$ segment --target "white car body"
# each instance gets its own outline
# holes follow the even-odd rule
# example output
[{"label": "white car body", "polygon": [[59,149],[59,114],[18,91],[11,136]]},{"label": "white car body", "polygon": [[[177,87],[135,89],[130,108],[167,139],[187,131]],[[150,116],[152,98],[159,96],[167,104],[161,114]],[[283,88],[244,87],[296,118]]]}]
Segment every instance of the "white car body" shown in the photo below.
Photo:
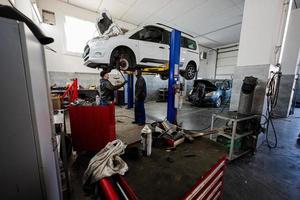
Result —
[{"label": "white car body", "polygon": [[[169,62],[169,40],[172,29],[162,24],[154,24],[152,25],[148,25],[141,27],[129,32],[111,37],[98,37],[94,38],[88,42],[84,50],[83,58],[84,60],[84,65],[94,68],[104,68],[110,66],[113,51],[118,48],[126,48],[131,50],[131,55],[133,52],[135,59],[135,63],[137,67],[158,67]],[[199,48],[197,42],[190,36],[184,33],[181,34],[182,43],[180,51],[180,64],[179,68],[181,72],[185,72],[187,66],[194,66],[196,74],[199,67]]]}]

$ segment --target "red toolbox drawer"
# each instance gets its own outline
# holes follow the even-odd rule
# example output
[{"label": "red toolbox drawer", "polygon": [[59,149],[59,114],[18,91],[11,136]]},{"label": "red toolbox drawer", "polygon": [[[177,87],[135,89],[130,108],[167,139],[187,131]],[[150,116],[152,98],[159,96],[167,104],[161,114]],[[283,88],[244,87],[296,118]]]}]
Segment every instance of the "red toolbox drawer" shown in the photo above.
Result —
[{"label": "red toolbox drawer", "polygon": [[74,150],[79,151],[98,151],[102,149],[109,142],[116,138],[115,127],[115,109],[114,105],[109,105],[107,106],[74,106],[69,108],[72,141]]}]

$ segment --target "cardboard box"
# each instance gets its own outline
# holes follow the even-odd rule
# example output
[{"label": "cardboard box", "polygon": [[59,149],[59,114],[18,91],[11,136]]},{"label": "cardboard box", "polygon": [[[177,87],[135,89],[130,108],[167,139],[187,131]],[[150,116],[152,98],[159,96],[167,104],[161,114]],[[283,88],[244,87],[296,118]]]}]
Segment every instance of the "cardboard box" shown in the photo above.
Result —
[{"label": "cardboard box", "polygon": [[61,101],[60,96],[56,95],[52,95],[51,98],[54,111],[55,110],[61,109]]}]

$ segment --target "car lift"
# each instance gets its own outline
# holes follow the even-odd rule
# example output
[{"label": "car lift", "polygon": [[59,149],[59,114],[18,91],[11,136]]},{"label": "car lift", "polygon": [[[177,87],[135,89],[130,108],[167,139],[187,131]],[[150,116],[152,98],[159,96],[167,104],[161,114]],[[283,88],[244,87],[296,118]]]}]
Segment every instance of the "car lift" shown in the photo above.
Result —
[{"label": "car lift", "polygon": [[174,124],[178,123],[176,118],[177,114],[177,110],[175,107],[175,85],[178,80],[179,82],[179,72],[180,52],[180,44],[181,32],[175,29],[171,32],[170,42],[169,71],[168,89],[167,110],[167,120],[172,123]]},{"label": "car lift", "polygon": [[[167,120],[172,123],[176,125],[177,119],[176,121],[177,110],[175,107],[175,87],[174,87],[177,81],[179,81],[179,73],[180,51],[180,42],[181,32],[175,29],[171,32],[170,43],[169,64],[164,64],[165,67],[161,68],[162,67],[154,68],[145,68],[144,67],[143,72],[158,72],[167,71],[167,69],[169,74],[168,85],[167,114]],[[134,100],[134,76],[132,73],[128,73],[127,82],[128,80],[127,88],[128,102],[127,107],[128,109],[133,108]]]}]

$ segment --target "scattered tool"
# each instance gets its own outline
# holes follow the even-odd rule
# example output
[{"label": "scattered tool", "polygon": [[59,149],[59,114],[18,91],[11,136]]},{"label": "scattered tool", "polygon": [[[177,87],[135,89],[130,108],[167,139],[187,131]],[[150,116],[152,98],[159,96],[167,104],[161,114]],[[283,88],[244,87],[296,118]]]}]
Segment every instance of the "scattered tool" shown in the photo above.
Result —
[{"label": "scattered tool", "polygon": [[186,141],[191,142],[193,142],[195,138],[204,136],[217,133],[218,129],[211,130],[207,131],[198,131],[186,130],[181,127],[182,126],[175,125],[171,123],[166,119],[160,122],[156,122],[152,123],[150,127],[152,132],[153,142],[154,146],[162,146],[174,148]]}]

